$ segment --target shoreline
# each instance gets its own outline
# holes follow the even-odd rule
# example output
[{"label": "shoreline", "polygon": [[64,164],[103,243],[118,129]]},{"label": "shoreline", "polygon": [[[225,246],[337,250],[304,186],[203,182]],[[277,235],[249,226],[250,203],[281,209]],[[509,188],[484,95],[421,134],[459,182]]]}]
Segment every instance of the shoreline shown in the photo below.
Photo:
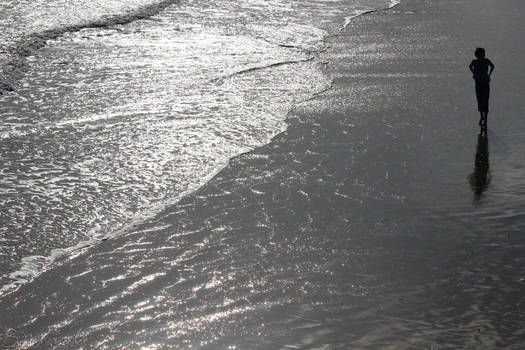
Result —
[{"label": "shoreline", "polygon": [[[192,194],[211,180],[226,167],[233,158],[248,154],[269,143],[277,136],[287,129],[283,129],[279,133],[270,138],[264,144],[227,159],[214,172],[207,175],[204,180],[199,182],[175,198],[171,198],[158,204],[151,208],[137,213],[126,223],[111,230],[106,230],[101,234],[87,234],[89,239],[80,241],[72,246],[52,249],[49,255],[41,255],[37,254],[22,257],[20,268],[8,274],[10,281],[4,285],[0,285],[0,297],[9,294],[39,275],[53,265],[56,260],[61,257],[67,259],[67,255],[86,249],[106,240],[114,238],[133,230],[136,226],[154,217],[166,209],[174,205],[184,197]],[[133,21],[154,16],[175,1],[167,0],[159,3],[155,3],[138,9],[129,14],[120,16],[116,15],[104,20],[75,25],[70,27],[53,29],[32,35],[43,41],[33,45],[34,39],[28,40],[30,49],[20,50],[26,52],[19,58],[23,60],[46,45],[46,40],[55,40],[65,34],[89,28],[109,27],[122,24],[128,24]],[[317,51],[307,51],[309,57],[299,60],[274,63],[268,66],[248,68],[242,71],[232,73],[216,79],[218,81],[261,69],[265,69],[283,65],[296,64],[313,61],[319,61],[319,56],[328,49],[324,47]],[[389,8],[369,10],[346,18],[340,29],[334,33],[328,33],[322,42],[326,42],[332,37],[337,35],[349,24],[351,20],[360,16],[390,9],[398,5],[398,1],[392,0]],[[304,101],[296,101],[297,105],[316,97],[331,88],[330,84],[318,92],[312,92],[311,96]],[[290,106],[285,114],[284,124],[288,125],[287,119],[294,106]],[[318,68],[322,72],[322,64],[317,62]],[[22,71],[21,75],[26,74]]]},{"label": "shoreline", "polygon": [[[241,348],[319,347],[325,345],[375,348],[383,346],[412,347],[494,347],[519,348],[525,340],[519,312],[524,286],[520,278],[522,216],[519,212],[523,199],[512,196],[512,189],[521,189],[519,150],[525,139],[519,132],[513,140],[508,130],[521,130],[519,94],[503,94],[509,87],[522,88],[524,81],[509,74],[502,63],[520,62],[519,54],[505,56],[513,42],[496,42],[498,35],[485,32],[475,35],[486,36],[493,53],[499,45],[494,82],[493,114],[488,116],[493,181],[479,204],[472,205],[472,193],[466,179],[474,164],[476,117],[467,67],[470,52],[460,52],[475,36],[460,19],[473,0],[465,0],[451,5],[421,4],[409,0],[394,9],[356,18],[339,36],[330,39],[335,43],[328,51],[326,72],[335,78],[332,89],[298,106],[289,114],[287,130],[273,138],[269,144],[235,158],[208,183],[135,230],[80,252],[0,300],[1,307],[9,314],[2,326],[34,335],[35,342],[56,337],[63,339],[79,333],[91,345],[110,333],[93,327],[102,319],[110,323],[122,317],[121,308],[146,302],[149,309],[125,314],[133,318],[153,315],[164,327],[153,329],[155,322],[135,326],[152,332],[145,338],[128,337],[123,333],[134,326],[118,324],[112,345],[164,343],[196,344],[219,326],[228,334],[211,345],[236,345]],[[496,5],[486,2],[498,16],[517,1]],[[191,312],[184,309],[203,298],[208,305]],[[506,118],[491,128],[490,117],[503,112]],[[174,329],[190,335],[165,339]],[[221,305],[227,296],[237,312]],[[52,323],[65,325],[51,331],[48,326]],[[46,314],[34,315],[46,305]],[[217,324],[204,320],[215,317]]]}]

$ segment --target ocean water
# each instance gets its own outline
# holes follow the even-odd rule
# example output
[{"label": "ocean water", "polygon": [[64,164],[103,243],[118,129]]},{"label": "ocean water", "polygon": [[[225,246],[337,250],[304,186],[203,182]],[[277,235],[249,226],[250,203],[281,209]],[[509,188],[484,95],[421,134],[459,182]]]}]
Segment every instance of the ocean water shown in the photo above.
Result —
[{"label": "ocean water", "polygon": [[0,5],[0,81],[3,93],[0,97],[0,282],[4,294],[38,275],[57,257],[121,232],[158,212],[208,181],[233,157],[263,145],[285,129],[287,112],[295,105],[330,87],[330,82],[322,73],[318,53],[325,49],[325,38],[337,32],[353,17],[367,11],[394,5],[390,0],[320,0],[307,2],[290,0],[252,1],[135,1],[40,0],[36,1],[3,1]]}]

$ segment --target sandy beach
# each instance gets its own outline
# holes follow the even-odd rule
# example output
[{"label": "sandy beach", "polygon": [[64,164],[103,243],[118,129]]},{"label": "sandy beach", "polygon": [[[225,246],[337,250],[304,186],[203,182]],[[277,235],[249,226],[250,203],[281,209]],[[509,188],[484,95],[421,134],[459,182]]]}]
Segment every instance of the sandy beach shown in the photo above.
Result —
[{"label": "sandy beach", "polygon": [[[293,108],[287,121],[289,128],[267,145],[237,157],[206,185],[155,217],[118,236],[62,257],[36,279],[0,299],[2,344],[15,348],[46,349],[510,349],[522,349],[525,344],[525,323],[521,308],[525,302],[525,195],[524,161],[525,135],[525,73],[521,70],[525,50],[521,46],[525,6],[521,0],[463,0],[423,1],[407,0],[392,9],[369,13],[352,20],[346,28],[328,40],[329,48],[321,54],[325,74],[333,81],[330,89]],[[468,68],[475,46],[484,46],[495,65],[486,142],[480,138],[473,83]],[[484,167],[475,162],[480,151],[485,153]]]}]

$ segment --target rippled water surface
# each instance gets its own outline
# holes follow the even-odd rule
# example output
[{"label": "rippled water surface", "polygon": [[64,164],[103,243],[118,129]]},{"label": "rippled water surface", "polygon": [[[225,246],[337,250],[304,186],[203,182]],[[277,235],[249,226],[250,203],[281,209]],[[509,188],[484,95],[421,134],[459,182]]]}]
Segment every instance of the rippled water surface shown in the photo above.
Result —
[{"label": "rippled water surface", "polygon": [[[144,8],[145,2],[113,15],[101,6],[84,5],[108,14],[103,20],[67,17],[76,3],[68,2],[62,16],[66,27],[10,29],[20,38],[4,39],[17,49],[47,44],[30,52],[5,51],[19,62],[24,75],[12,74],[13,93],[5,90],[0,102],[0,178],[1,262],[4,287],[0,300],[0,347],[31,349],[465,349],[523,349],[525,328],[523,316],[525,244],[523,157],[525,121],[522,117],[524,79],[516,69],[525,57],[514,43],[520,41],[525,3],[518,1],[467,0],[448,2],[408,1],[395,8],[348,20],[357,11],[386,4],[337,1],[223,1],[216,3],[187,1]],[[499,45],[493,84],[489,132],[480,135],[465,51],[480,35]],[[479,19],[488,15],[491,23],[505,23],[498,32],[489,28],[473,33]],[[33,17],[57,7],[36,4]]]},{"label": "rippled water surface", "polygon": [[347,19],[363,11],[390,5],[383,1],[280,1],[223,1],[219,3],[192,1],[147,3],[143,1],[34,1],[3,2],[0,42],[5,45],[0,61],[4,80],[16,90],[0,96],[0,176],[0,253],[2,284],[22,283],[39,271],[55,256],[117,232],[126,225],[151,215],[207,181],[234,156],[263,144],[285,128],[286,114],[293,105],[328,87],[330,83],[320,72],[316,53],[324,48],[324,37],[340,29]]}]

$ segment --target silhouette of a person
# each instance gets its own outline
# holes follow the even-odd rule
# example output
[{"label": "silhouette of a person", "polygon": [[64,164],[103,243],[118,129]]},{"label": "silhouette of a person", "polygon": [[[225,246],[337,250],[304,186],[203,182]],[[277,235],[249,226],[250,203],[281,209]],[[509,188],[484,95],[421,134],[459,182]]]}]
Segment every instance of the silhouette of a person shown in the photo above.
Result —
[{"label": "silhouette of a person", "polygon": [[474,167],[474,172],[470,174],[469,179],[472,191],[474,192],[475,201],[479,201],[483,193],[489,185],[491,180],[491,176],[489,170],[489,156],[488,137],[486,133],[481,132],[478,136],[477,144]]},{"label": "silhouette of a person", "polygon": [[494,64],[489,59],[485,58],[485,50],[479,47],[475,49],[476,59],[472,60],[469,66],[470,71],[473,73],[473,77],[475,81],[475,88],[478,106],[478,110],[480,113],[480,119],[479,124],[482,130],[487,130],[487,122],[490,86],[490,77],[494,69]]}]

